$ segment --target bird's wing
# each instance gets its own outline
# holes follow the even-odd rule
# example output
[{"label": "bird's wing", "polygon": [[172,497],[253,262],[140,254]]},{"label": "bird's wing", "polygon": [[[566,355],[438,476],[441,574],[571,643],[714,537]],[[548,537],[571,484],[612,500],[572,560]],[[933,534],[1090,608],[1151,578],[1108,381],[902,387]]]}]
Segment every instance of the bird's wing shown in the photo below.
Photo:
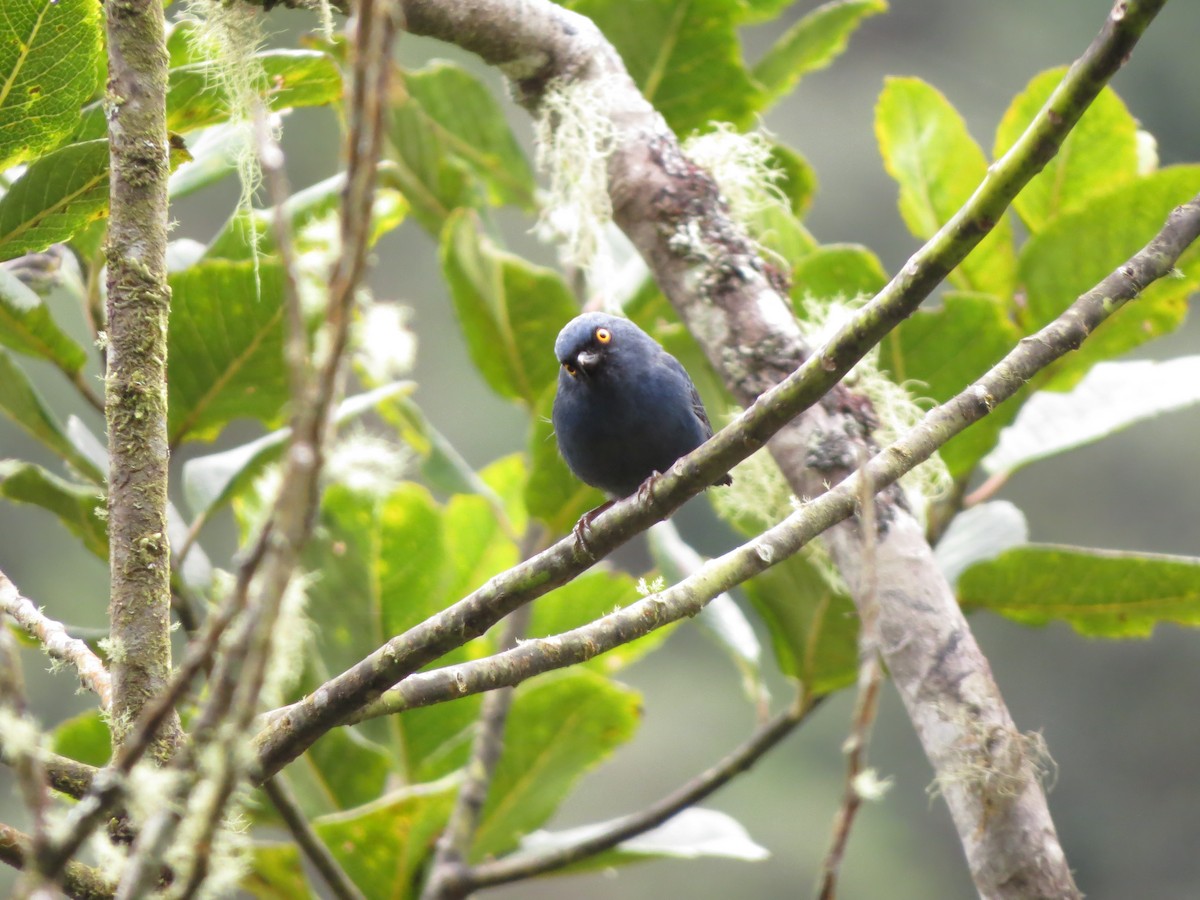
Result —
[{"label": "bird's wing", "polygon": [[684,367],[674,356],[664,352],[663,356],[667,364],[680,375],[688,387],[693,411],[702,426],[706,439],[712,436],[714,432],[699,394],[694,383]]}]

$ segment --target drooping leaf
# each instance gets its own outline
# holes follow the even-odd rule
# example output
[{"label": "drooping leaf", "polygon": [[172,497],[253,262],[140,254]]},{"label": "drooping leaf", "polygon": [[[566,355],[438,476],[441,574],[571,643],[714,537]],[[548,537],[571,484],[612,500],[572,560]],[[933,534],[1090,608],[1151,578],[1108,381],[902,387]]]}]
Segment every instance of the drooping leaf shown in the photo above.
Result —
[{"label": "drooping leaf", "polygon": [[[956,395],[1007,353],[1020,336],[997,298],[985,295],[947,292],[939,308],[919,310],[894,330],[881,346],[881,363],[897,383],[908,383],[913,395],[941,403]],[[1017,395],[942,447],[940,454],[955,478],[965,477],[994,444],[1000,431],[1017,413],[1023,395]]]},{"label": "drooping leaf", "polygon": [[743,6],[723,0],[646,0],[638,3],[635,15],[628,6],[603,0],[578,0],[567,5],[593,20],[613,44],[644,95],[666,119],[676,133],[683,136],[713,120],[730,122],[741,128],[748,125],[763,103],[763,92],[746,69],[736,29],[745,15]]},{"label": "drooping leaf", "polygon": [[1200,403],[1200,356],[1187,356],[1164,361],[1134,360],[1096,364],[1069,393],[1036,392],[1025,403],[1015,421],[1001,433],[996,447],[982,462],[988,474],[1011,473],[1028,464],[1101,439],[1143,420]]},{"label": "drooping leaf", "polygon": [[[1020,256],[1020,274],[1027,293],[1027,316],[1022,322],[1028,332],[1041,328],[1145,245],[1160,230],[1172,208],[1200,192],[1200,166],[1176,166],[1134,180],[1093,198],[1070,213],[1062,213],[1026,243]],[[1061,391],[1073,387],[1090,367],[1102,360],[1111,359],[1155,337],[1169,333],[1182,323],[1190,294],[1200,285],[1200,250],[1193,246],[1179,260],[1175,276],[1159,280],[1097,329],[1079,349],[1063,358],[1039,378],[1039,386]]]},{"label": "drooping leaf", "polygon": [[35,158],[54,147],[76,127],[80,107],[94,91],[96,64],[101,55],[101,6],[91,0],[5,0],[0,18],[0,171]]},{"label": "drooping leaf", "polygon": [[289,395],[283,356],[283,276],[280,264],[264,259],[261,263],[208,260],[170,276],[173,306],[168,329],[169,391],[168,433],[172,447],[185,440],[211,440],[234,418],[254,418],[271,427],[280,424]]},{"label": "drooping leaf", "polygon": [[1084,636],[1123,638],[1149,636],[1158,622],[1200,626],[1200,559],[1047,545],[1037,545],[1013,549],[990,561],[970,567],[958,580],[958,594],[964,607],[989,609],[1026,625],[1044,625],[1053,620],[1066,621]]},{"label": "drooping leaf", "polygon": [[579,778],[610,755],[615,748],[632,737],[638,722],[640,703],[639,694],[587,670],[566,670],[548,674],[517,689],[508,720],[506,741],[489,790],[471,852],[472,860],[512,850],[523,836],[546,822]]},{"label": "drooping leaf", "polygon": [[858,619],[852,602],[848,595],[833,587],[809,559],[797,554],[743,584],[746,594],[768,627],[778,664],[784,673],[802,681],[806,689],[816,696],[830,693],[853,682],[857,669],[857,641]]},{"label": "drooping leaf", "polygon": [[109,148],[106,140],[95,140],[66,146],[35,160],[0,199],[0,259],[11,259],[28,252],[43,250],[51,244],[67,240],[78,230],[107,214]]},{"label": "drooping leaf", "polygon": [[39,506],[55,515],[70,532],[80,539],[85,547],[101,559],[108,560],[107,530],[103,515],[106,509],[105,497],[95,486],[77,484],[66,481],[34,464],[10,459],[0,460],[0,497],[15,502]]},{"label": "drooping leaf", "polygon": [[804,75],[825,68],[844,51],[850,36],[865,19],[888,10],[886,0],[832,0],[808,12],[781,35],[752,70],[753,76],[766,92],[768,102],[773,102],[792,90]]},{"label": "drooping leaf", "polygon": [[553,350],[555,338],[562,326],[578,312],[569,288],[557,273],[531,265],[522,259],[502,251],[480,232],[477,218],[471,211],[461,210],[449,216],[441,240],[441,261],[472,360],[492,389],[505,398],[520,400],[531,407],[556,377],[558,366]]},{"label": "drooping leaf", "polygon": [[0,351],[0,410],[25,431],[68,463],[83,476],[98,484],[103,482],[104,476],[98,467],[75,444],[34,387],[24,371],[6,351]]},{"label": "drooping leaf", "polygon": [[[260,52],[253,58],[261,63],[265,74],[261,95],[273,110],[330,104],[341,96],[341,77],[337,66],[327,53],[305,49],[279,49]],[[229,98],[214,63],[207,61],[188,64],[170,69],[167,102],[167,127],[169,131],[183,133],[227,121],[230,116]],[[103,104],[90,105],[77,120],[76,141],[98,139],[106,133],[106,125]]]},{"label": "drooping leaf", "polygon": [[[0,199],[0,261],[42,250],[55,243],[68,241],[79,232],[107,216],[109,148],[106,140],[100,139],[66,145],[34,161]],[[190,159],[187,149],[174,141],[169,148],[169,164],[173,168]]]},{"label": "drooping leaf", "polygon": [[[752,839],[742,825],[726,813],[701,807],[690,807],[677,814],[658,827],[621,843],[614,849],[589,857],[578,863],[555,870],[547,874],[562,875],[607,869],[615,866],[656,858],[694,859],[708,857],[760,862],[769,856],[768,851]],[[616,822],[603,822],[555,832],[539,831],[528,835],[521,843],[520,852],[543,853],[576,845],[596,834],[608,831]]]},{"label": "drooping leaf", "polygon": [[386,176],[406,195],[420,224],[433,233],[439,232],[450,212],[456,208],[507,205],[531,208],[535,186],[531,168],[491,91],[460,66],[437,60],[425,68],[405,73],[404,80],[407,96],[392,108],[390,131],[394,167]]},{"label": "drooping leaf", "polygon": [[[1030,231],[1036,233],[1060,214],[1077,208],[1088,200],[1136,177],[1138,171],[1137,122],[1113,90],[1107,86],[1096,98],[1064,140],[1058,152],[1018,195],[1013,205]],[[998,159],[1013,145],[1046,102],[1066,72],[1065,66],[1040,73],[1014,99],[1002,119],[997,131],[994,154]]]},{"label": "drooping leaf", "polygon": [[7,269],[0,268],[0,343],[16,351],[47,360],[69,375],[79,373],[88,360],[83,348],[61,330],[38,295]]},{"label": "drooping leaf", "polygon": [[[962,117],[942,94],[919,78],[888,78],[876,108],[876,133],[887,171],[900,185],[899,206],[903,219],[915,237],[928,240],[961,207],[987,175],[987,162],[981,149],[968,132]],[[1011,223],[1003,217],[948,278],[960,289],[988,293],[1006,299],[1013,294],[1016,266]]]}]

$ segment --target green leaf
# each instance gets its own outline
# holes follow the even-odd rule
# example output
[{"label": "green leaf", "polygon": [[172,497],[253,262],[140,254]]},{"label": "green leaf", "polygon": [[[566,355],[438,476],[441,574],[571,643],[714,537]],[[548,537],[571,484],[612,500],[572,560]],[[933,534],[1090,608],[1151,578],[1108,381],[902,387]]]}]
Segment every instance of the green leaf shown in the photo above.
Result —
[{"label": "green leaf", "polygon": [[109,148],[106,140],[71,144],[37,159],[12,185],[0,200],[0,259],[14,258],[28,252],[43,250],[51,244],[68,240],[74,233],[88,224],[107,215]]},{"label": "green leaf", "polygon": [[556,272],[529,264],[521,258],[501,251],[480,232],[477,217],[471,211],[461,210],[449,216],[441,240],[441,261],[472,360],[492,389],[505,398],[520,400],[531,407],[557,376],[558,364],[553,351],[555,338],[562,326],[578,312],[570,290]]},{"label": "green leaf", "polygon": [[[263,51],[252,58],[262,65],[265,74],[260,94],[273,110],[331,104],[340,98],[342,89],[340,71],[329,54],[312,50],[283,49]],[[218,75],[215,62],[198,62],[170,69],[167,102],[167,127],[169,131],[183,133],[227,121],[230,117],[229,99]],[[80,141],[99,138],[107,132],[103,103],[95,103],[85,109],[81,120],[76,115],[77,127],[74,139]]]},{"label": "green leaf", "polygon": [[[641,599],[634,580],[624,573],[602,570],[592,570],[535,601],[527,635],[532,638],[561,634],[589,623]],[[668,626],[592,659],[583,665],[602,673],[611,674],[619,671],[657,647],[666,639],[674,626]]]},{"label": "green leaf", "polygon": [[[326,624],[315,637],[320,665],[329,673],[341,672],[393,636],[411,628],[517,561],[517,548],[500,526],[490,503],[477,495],[456,495],[443,508],[419,485],[405,482],[386,497],[363,494],[335,484],[325,492],[316,536],[304,556],[305,567],[322,575],[309,589],[309,615]],[[461,765],[469,743],[468,726],[475,716],[479,698],[475,697],[422,709],[361,726],[364,733],[387,747],[409,779],[428,780]],[[440,658],[438,665],[452,664],[482,653],[481,641]]]},{"label": "green leaf", "polygon": [[385,176],[385,181],[393,180],[408,199],[418,220],[428,230],[437,234],[454,208],[511,205],[532,208],[535,185],[532,171],[492,92],[468,72],[449,62],[435,61],[425,68],[405,74],[406,97],[393,107],[390,128],[391,156],[397,166]]},{"label": "green leaf", "polygon": [[492,781],[471,852],[472,861],[511,850],[525,834],[540,826],[550,817],[580,777],[610,755],[613,749],[631,738],[638,724],[641,697],[635,692],[587,670],[567,670],[549,674],[518,687],[506,726],[507,738]]},{"label": "green leaf", "polygon": [[[1172,208],[1200,192],[1200,166],[1171,167],[1127,183],[1094,198],[1072,212],[1061,214],[1027,242],[1020,255],[1020,272],[1027,296],[1026,318],[1022,320],[1028,334],[1045,325],[1144,246],[1160,230]],[[1065,357],[1039,378],[1039,386],[1060,390],[1070,389],[1097,361],[1111,359],[1151,339],[1175,330],[1184,320],[1188,299],[1200,283],[1200,250],[1193,246],[1181,257],[1176,269],[1179,277],[1169,277],[1155,283],[1101,326],[1079,349]]]},{"label": "green leaf", "polygon": [[1146,419],[1200,403],[1200,356],[1193,355],[1164,361],[1137,360],[1096,364],[1069,393],[1037,392],[1025,403],[1015,421],[1001,433],[998,445],[982,462],[988,474],[1011,473],[1028,464],[1101,439]]},{"label": "green leaf", "polygon": [[850,36],[863,20],[887,10],[886,0],[834,0],[814,9],[796,22],[782,34],[752,70],[753,75],[766,93],[768,101],[772,102],[793,90],[804,75],[825,68],[844,51]]},{"label": "green leaf", "polygon": [[101,54],[101,6],[93,0],[5,0],[0,18],[0,171],[37,157],[56,146],[77,125],[80,106],[89,99],[94,88],[96,63]]},{"label": "green leaf", "polygon": [[108,557],[107,530],[103,515],[107,509],[104,495],[95,486],[81,485],[66,481],[32,463],[7,459],[0,461],[0,496],[13,502],[39,506],[54,514],[69,531],[82,541],[86,548],[105,561]]},{"label": "green leaf", "polygon": [[232,419],[253,417],[270,427],[280,424],[289,394],[283,356],[283,273],[280,265],[265,259],[261,263],[208,260],[170,276],[172,307],[168,333],[169,361],[169,437],[172,448],[186,440],[213,440]]},{"label": "green leaf", "polygon": [[348,875],[367,897],[394,900],[411,900],[419,895],[421,881],[438,836],[449,816],[458,787],[453,781],[442,781],[403,789],[357,809],[323,818],[314,823],[315,830]]},{"label": "green leaf", "polygon": [[[897,383],[911,383],[910,390],[914,395],[940,403],[951,399],[1006,354],[1020,337],[1019,331],[1011,322],[998,299],[987,295],[947,292],[939,308],[919,310],[893,331],[881,346],[881,364]],[[1002,428],[1017,414],[1023,395],[1018,395],[945,445],[939,452],[955,478],[964,478],[993,446]]]},{"label": "green leaf", "polygon": [[780,143],[773,143],[770,156],[772,168],[782,176],[774,184],[787,200],[790,210],[797,220],[802,219],[812,205],[818,186],[817,176],[810,162],[800,153]]},{"label": "green leaf", "polygon": [[[1077,208],[1088,200],[1136,177],[1138,169],[1137,146],[1137,122],[1113,90],[1106,86],[1084,113],[1077,125],[1069,132],[1057,153],[1017,196],[1012,204],[1032,233],[1038,232],[1061,213]],[[994,154],[998,159],[1013,145],[1042,108],[1067,71],[1062,66],[1037,75],[1013,101],[1004,115],[997,130]]]},{"label": "green leaf", "polygon": [[69,375],[78,374],[87,362],[86,352],[60,329],[39,296],[7,269],[0,268],[0,342],[16,351],[47,360]]},{"label": "green leaf", "polygon": [[1159,622],[1200,626],[1200,558],[1159,556],[1080,548],[1043,545],[1014,549],[989,562],[972,566],[959,578],[958,593],[964,608],[986,608],[1026,625],[1044,625],[1053,620],[1064,620],[1084,636],[1119,638],[1148,637]]},{"label": "green leaf", "polygon": [[[301,253],[313,250],[328,258],[337,251],[324,222],[337,216],[345,184],[345,173],[339,173],[294,193],[283,205],[284,216],[292,231],[296,245],[295,251]],[[234,213],[208,247],[205,257],[242,261],[252,260],[276,253],[273,211],[256,210],[247,213],[239,209]],[[408,212],[403,198],[396,190],[380,185],[375,192],[370,240],[372,244],[383,234],[399,225]],[[381,178],[389,167],[389,163],[381,165]],[[315,233],[305,227],[315,225]],[[255,244],[250,241],[252,234],[256,239]]]},{"label": "green leaf", "polygon": [[888,283],[887,274],[877,256],[867,248],[856,244],[828,244],[817,247],[798,261],[793,269],[791,294],[799,315],[804,316],[804,301],[811,299],[827,301],[875,295]]},{"label": "green leaf", "polygon": [[795,555],[743,584],[744,591],[768,627],[778,663],[783,673],[798,679],[816,696],[830,693],[853,683],[857,670],[857,614],[849,596],[831,585],[814,564],[804,556]]},{"label": "green leaf", "polygon": [[[0,261],[44,249],[52,244],[70,240],[74,235],[108,215],[108,180],[109,150],[107,140],[99,139],[67,145],[34,161],[0,199]],[[173,142],[170,148],[170,164],[173,168],[191,158],[186,149]]]},{"label": "green leaf", "polygon": [[963,571],[976,563],[993,559],[1009,549],[1029,543],[1028,524],[1022,511],[1009,501],[998,500],[975,505],[955,515],[935,547],[935,558],[938,566],[952,586],[956,584]]},{"label": "green leaf", "polygon": [[0,392],[0,410],[24,430],[67,462],[80,474],[96,483],[103,483],[104,475],[84,453],[80,451],[38,393],[21,367],[4,351],[0,349],[0,384],[3,388]]},{"label": "green leaf", "polygon": [[274,843],[254,842],[251,870],[243,879],[239,887],[253,897],[274,900],[305,900],[315,895],[305,877],[298,847],[293,843]]},{"label": "green leaf", "polygon": [[632,10],[628,5],[607,0],[578,0],[567,5],[593,20],[611,41],[647,100],[664,116],[676,134],[686,135],[713,120],[730,122],[741,128],[749,125],[764,101],[763,93],[744,65],[737,28],[746,11],[741,4],[720,0],[643,0]]},{"label": "green leaf", "polygon": [[598,490],[579,481],[568,468],[560,455],[551,417],[555,388],[550,386],[542,395],[531,418],[531,429],[528,447],[530,472],[524,495],[525,504],[531,516],[545,524],[550,533],[556,535],[563,534],[570,530],[582,515],[605,501],[604,495]]},{"label": "green leaf", "polygon": [[[554,870],[547,874],[562,875],[609,869],[615,866],[656,858],[680,859],[721,858],[748,861],[762,861],[771,854],[752,839],[741,824],[725,813],[701,807],[690,807],[673,816],[661,825],[619,844],[616,848],[587,858],[578,863]],[[539,831],[527,836],[521,843],[520,852],[543,853],[573,846],[598,834],[604,833],[617,824],[619,819],[555,832]]]},{"label": "green leaf", "polygon": [[287,769],[288,778],[302,809],[307,817],[351,809],[376,799],[381,795],[393,770],[392,761],[387,752],[363,737],[357,727],[334,728],[316,741],[302,757]]},{"label": "green leaf", "polygon": [[111,738],[109,730],[97,710],[88,710],[60,723],[53,731],[50,749],[55,753],[94,766],[105,766],[111,757]]},{"label": "green leaf", "polygon": [[[888,78],[876,109],[876,134],[887,171],[900,185],[899,208],[906,225],[919,239],[930,239],[962,206],[987,175],[987,162],[981,149],[971,137],[961,116],[941,93],[918,78]],[[1016,265],[1011,225],[1006,217],[1000,221],[948,278],[960,289],[989,293],[1006,299],[1013,294]]]}]

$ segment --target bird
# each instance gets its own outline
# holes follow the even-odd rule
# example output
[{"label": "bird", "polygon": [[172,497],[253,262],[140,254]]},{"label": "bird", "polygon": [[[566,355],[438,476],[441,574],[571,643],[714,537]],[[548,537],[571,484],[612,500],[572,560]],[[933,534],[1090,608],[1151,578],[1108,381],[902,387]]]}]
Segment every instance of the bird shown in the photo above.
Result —
[{"label": "bird", "polygon": [[[561,456],[578,479],[608,494],[610,502],[637,492],[652,475],[666,471],[671,465],[712,436],[713,430],[694,383],[680,362],[631,320],[598,312],[587,312],[569,321],[558,334],[554,349],[559,364],[557,388],[551,417]],[[589,521],[610,504],[606,504],[585,515],[577,527],[586,529]],[[733,482],[727,473],[713,485],[727,485]]]}]

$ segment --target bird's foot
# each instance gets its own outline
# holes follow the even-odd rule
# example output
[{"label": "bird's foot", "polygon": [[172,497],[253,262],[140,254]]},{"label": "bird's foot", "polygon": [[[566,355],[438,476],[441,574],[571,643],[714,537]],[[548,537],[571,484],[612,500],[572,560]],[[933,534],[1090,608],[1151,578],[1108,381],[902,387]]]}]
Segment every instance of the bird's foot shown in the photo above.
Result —
[{"label": "bird's foot", "polygon": [[591,547],[589,546],[588,535],[591,531],[591,524],[594,519],[612,506],[615,500],[609,500],[582,515],[574,526],[572,533],[578,546],[586,552],[591,553]]}]

